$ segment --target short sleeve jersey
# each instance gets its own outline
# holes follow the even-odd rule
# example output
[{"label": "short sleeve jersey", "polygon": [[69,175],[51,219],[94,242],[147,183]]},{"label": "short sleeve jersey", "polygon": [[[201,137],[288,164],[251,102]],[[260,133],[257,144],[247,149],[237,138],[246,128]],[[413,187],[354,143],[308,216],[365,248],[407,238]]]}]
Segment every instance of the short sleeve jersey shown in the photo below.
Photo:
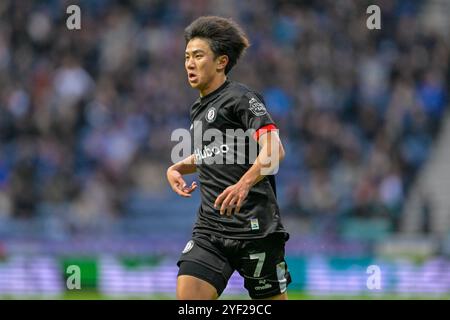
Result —
[{"label": "short sleeve jersey", "polygon": [[246,199],[243,204],[239,213],[234,213],[230,216],[220,214],[220,208],[214,208],[214,204],[218,196],[228,187],[237,183],[244,174],[249,170],[257,156],[259,149],[256,139],[262,128],[276,128],[275,124],[266,107],[262,96],[243,85],[234,81],[226,80],[219,88],[207,95],[200,98],[191,106],[190,115],[191,123],[192,151],[195,156],[196,165],[200,183],[201,203],[194,229],[194,233],[215,234],[224,237],[236,239],[252,239],[261,238],[275,232],[286,232],[280,220],[280,214],[276,196],[275,176],[267,175],[251,188]]}]

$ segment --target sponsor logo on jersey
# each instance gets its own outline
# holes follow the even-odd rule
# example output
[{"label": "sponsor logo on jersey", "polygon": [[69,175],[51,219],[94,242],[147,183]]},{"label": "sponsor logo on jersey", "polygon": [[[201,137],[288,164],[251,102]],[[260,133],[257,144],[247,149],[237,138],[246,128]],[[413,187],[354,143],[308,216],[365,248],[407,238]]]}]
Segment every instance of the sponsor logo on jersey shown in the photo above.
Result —
[{"label": "sponsor logo on jersey", "polygon": [[249,101],[249,110],[256,116],[261,116],[266,114],[267,112],[267,111],[264,105],[256,99],[255,98],[251,98]]},{"label": "sponsor logo on jersey", "polygon": [[188,252],[192,249],[194,245],[194,241],[193,240],[189,240],[191,241],[188,241],[185,247],[182,252],[184,254]]},{"label": "sponsor logo on jersey", "polygon": [[224,144],[217,147],[218,146],[211,147],[205,146],[202,150],[198,148],[194,151],[195,159],[198,162],[203,159],[204,159],[215,156],[221,153],[226,153],[230,150],[229,149],[228,145]]},{"label": "sponsor logo on jersey", "polygon": [[266,280],[259,280],[259,284],[262,286],[257,286],[256,285],[255,290],[260,291],[258,290],[263,290],[272,288],[272,285],[268,283],[266,283]]},{"label": "sponsor logo on jersey", "polygon": [[259,230],[259,223],[257,218],[252,218],[251,221],[251,229],[254,230]]},{"label": "sponsor logo on jersey", "polygon": [[207,111],[205,117],[206,121],[210,123],[214,121],[215,120],[217,116],[217,112],[215,108],[214,107],[210,107]]}]

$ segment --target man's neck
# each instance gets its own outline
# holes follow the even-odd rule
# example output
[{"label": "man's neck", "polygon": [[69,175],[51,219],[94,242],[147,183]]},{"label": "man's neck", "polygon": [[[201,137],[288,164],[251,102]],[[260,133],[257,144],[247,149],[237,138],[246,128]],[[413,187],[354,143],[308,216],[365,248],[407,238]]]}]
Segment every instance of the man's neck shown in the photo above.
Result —
[{"label": "man's neck", "polygon": [[211,81],[210,85],[206,88],[202,90],[200,90],[200,97],[203,97],[214,91],[220,87],[227,79],[226,75],[225,74],[221,74],[221,75],[216,77],[213,81]]}]

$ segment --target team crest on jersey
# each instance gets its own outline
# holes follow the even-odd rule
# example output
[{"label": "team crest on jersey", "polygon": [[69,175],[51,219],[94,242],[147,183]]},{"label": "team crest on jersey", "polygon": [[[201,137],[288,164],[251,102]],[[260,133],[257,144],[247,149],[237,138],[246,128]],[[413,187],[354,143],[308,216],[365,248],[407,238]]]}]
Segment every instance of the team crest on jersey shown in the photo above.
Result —
[{"label": "team crest on jersey", "polygon": [[189,240],[191,241],[188,241],[185,247],[182,252],[184,254],[188,252],[192,249],[194,245],[194,241],[193,240]]},{"label": "team crest on jersey", "polygon": [[267,111],[264,105],[256,99],[255,98],[251,98],[249,101],[249,108],[252,113],[256,116],[261,116],[267,113]]},{"label": "team crest on jersey", "polygon": [[215,108],[214,107],[210,107],[207,111],[205,116],[206,120],[210,123],[214,121],[215,120],[217,116],[217,112]]}]

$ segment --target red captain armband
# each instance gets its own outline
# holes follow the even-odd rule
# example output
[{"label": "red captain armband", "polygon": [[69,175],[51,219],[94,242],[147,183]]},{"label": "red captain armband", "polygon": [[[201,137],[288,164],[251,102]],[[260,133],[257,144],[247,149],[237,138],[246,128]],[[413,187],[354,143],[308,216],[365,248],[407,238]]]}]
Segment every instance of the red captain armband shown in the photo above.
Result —
[{"label": "red captain armband", "polygon": [[253,138],[257,141],[258,141],[261,135],[268,132],[278,130],[278,128],[273,124],[270,124],[260,127],[258,130],[257,129],[253,135]]}]

